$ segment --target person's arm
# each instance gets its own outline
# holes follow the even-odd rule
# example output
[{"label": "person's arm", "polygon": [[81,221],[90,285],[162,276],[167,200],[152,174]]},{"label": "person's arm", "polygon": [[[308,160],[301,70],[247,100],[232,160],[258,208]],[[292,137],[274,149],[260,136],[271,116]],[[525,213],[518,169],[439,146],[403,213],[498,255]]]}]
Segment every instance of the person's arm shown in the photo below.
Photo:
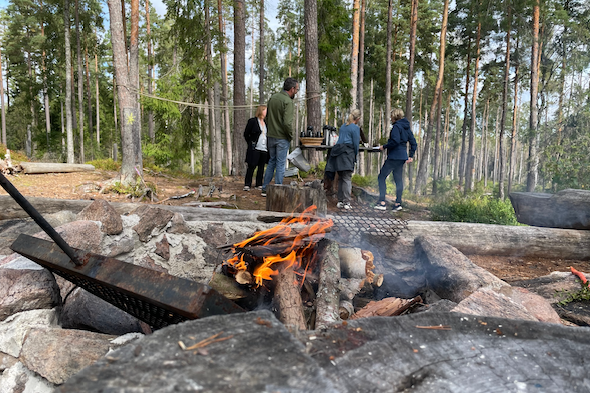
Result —
[{"label": "person's arm", "polygon": [[252,141],[253,135],[256,118],[252,118],[248,120],[244,133],[244,137],[247,143],[253,142]]},{"label": "person's arm", "polygon": [[292,100],[291,101],[291,102],[286,103],[283,116],[283,122],[284,132],[288,138],[289,141],[293,140],[293,126],[294,110],[294,106]]},{"label": "person's arm", "polygon": [[352,135],[353,143],[355,150],[355,160],[358,155],[359,151],[359,145],[361,140],[361,136],[360,134],[361,130],[359,126],[358,131],[353,131]]}]

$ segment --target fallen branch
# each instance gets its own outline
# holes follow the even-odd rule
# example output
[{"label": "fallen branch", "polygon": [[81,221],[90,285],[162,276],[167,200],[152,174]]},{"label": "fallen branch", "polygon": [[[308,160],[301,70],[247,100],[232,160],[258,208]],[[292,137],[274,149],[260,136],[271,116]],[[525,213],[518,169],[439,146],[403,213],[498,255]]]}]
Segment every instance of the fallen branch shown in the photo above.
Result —
[{"label": "fallen branch", "polygon": [[195,194],[197,192],[194,190],[191,191],[185,194],[177,196],[173,196],[166,198],[163,200],[156,203],[156,204],[160,204],[166,201],[173,199],[181,199]]}]

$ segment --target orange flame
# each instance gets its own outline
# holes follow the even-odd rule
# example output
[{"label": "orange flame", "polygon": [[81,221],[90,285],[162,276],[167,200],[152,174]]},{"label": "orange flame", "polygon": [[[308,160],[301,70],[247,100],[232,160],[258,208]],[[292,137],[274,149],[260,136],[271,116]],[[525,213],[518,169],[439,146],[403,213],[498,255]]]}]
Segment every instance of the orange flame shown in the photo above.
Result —
[{"label": "orange flame", "polygon": [[[248,266],[244,258],[243,249],[249,247],[275,245],[285,244],[284,250],[279,249],[275,255],[259,258],[253,274],[257,286],[263,285],[264,280],[272,280],[272,277],[278,275],[278,270],[272,269],[274,265],[287,263],[287,268],[292,266],[296,269],[301,268],[301,261],[307,258],[306,271],[313,262],[315,245],[333,224],[331,219],[327,220],[319,219],[314,214],[317,207],[313,204],[297,217],[293,216],[287,217],[274,227],[256,233],[250,238],[232,245],[232,251],[236,254],[224,263],[238,270],[247,270]],[[296,224],[305,226],[301,229],[296,229],[290,226]]]}]

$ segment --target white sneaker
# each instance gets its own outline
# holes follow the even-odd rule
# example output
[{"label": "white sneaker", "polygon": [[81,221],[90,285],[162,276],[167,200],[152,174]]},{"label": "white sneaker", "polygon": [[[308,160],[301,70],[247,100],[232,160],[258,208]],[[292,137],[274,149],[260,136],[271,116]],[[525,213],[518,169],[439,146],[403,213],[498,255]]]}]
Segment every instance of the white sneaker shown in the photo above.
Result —
[{"label": "white sneaker", "polygon": [[340,209],[343,208],[344,204],[343,202],[338,202],[336,206]]},{"label": "white sneaker", "polygon": [[374,206],[374,209],[384,211],[387,209],[385,202],[382,202]]},{"label": "white sneaker", "polygon": [[250,187],[248,186],[244,186],[243,191],[250,191]]},{"label": "white sneaker", "polygon": [[351,205],[347,202],[345,203],[344,203],[342,208],[346,210],[352,209]]},{"label": "white sneaker", "polygon": [[397,204],[393,206],[392,209],[394,211],[401,211],[402,209],[402,208],[401,204]]}]

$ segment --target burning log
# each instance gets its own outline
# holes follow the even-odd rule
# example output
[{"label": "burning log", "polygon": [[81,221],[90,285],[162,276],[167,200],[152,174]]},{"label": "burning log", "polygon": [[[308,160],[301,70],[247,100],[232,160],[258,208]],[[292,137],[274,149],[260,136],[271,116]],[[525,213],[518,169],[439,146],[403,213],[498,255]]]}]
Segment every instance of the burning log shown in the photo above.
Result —
[{"label": "burning log", "polygon": [[340,321],[339,311],[340,299],[339,281],[341,276],[340,261],[338,254],[339,246],[337,242],[327,239],[323,239],[318,246],[319,252],[321,256],[319,267],[320,268],[319,285],[316,300],[316,329],[323,329],[331,325]]}]

